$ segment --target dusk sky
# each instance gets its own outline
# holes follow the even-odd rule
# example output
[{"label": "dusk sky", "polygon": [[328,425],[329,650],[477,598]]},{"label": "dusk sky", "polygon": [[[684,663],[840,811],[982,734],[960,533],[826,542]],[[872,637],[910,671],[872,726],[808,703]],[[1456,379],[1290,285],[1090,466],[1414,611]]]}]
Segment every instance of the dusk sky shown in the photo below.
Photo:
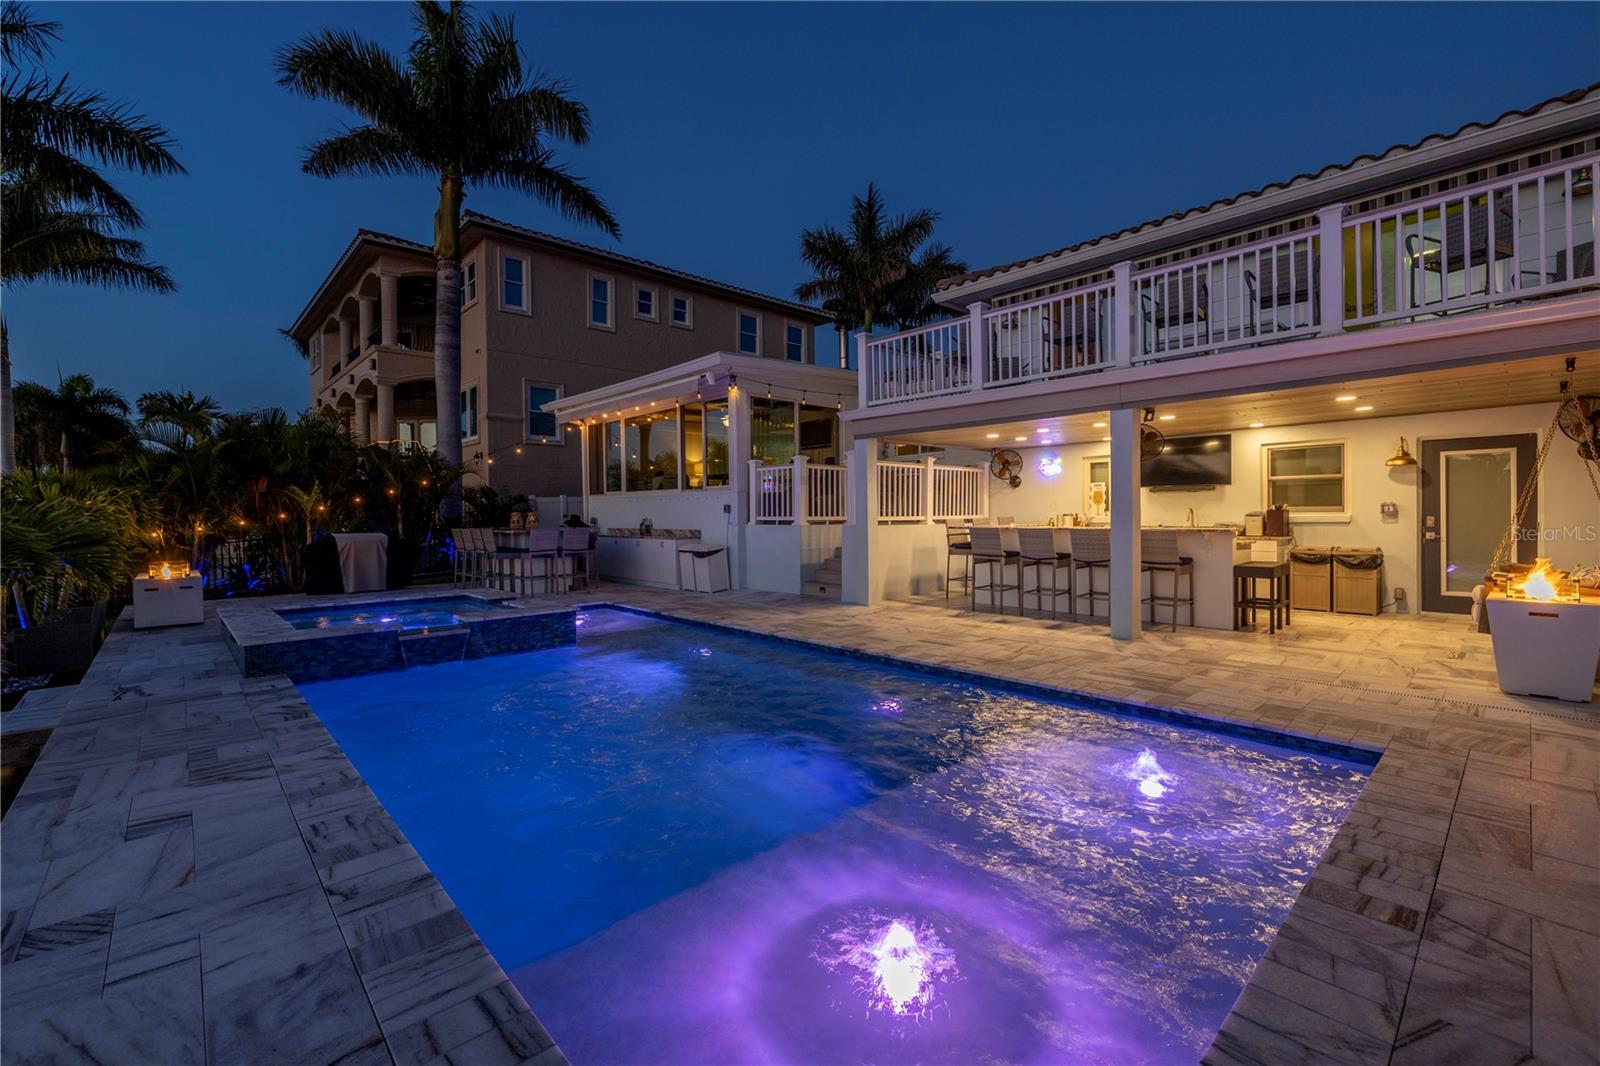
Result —
[{"label": "dusk sky", "polygon": [[[784,297],[806,276],[796,250],[801,228],[845,219],[851,195],[876,180],[896,211],[926,206],[942,213],[938,234],[975,268],[1026,256],[1517,108],[1592,82],[1600,75],[1600,6],[1282,6],[544,5],[495,5],[514,16],[529,63],[565,80],[592,112],[593,143],[560,154],[605,197],[623,227],[620,244],[513,193],[475,191],[466,205],[495,216]],[[49,72],[126,101],[173,132],[187,178],[118,178],[146,214],[149,255],[169,267],[182,291],[168,297],[39,284],[5,293],[16,378],[55,382],[57,372],[85,371],[133,399],[149,389],[195,389],[233,408],[307,405],[305,364],[276,330],[291,323],[359,226],[429,242],[434,193],[427,180],[308,178],[299,172],[303,146],[347,117],[338,107],[293,98],[274,82],[274,51],[321,27],[352,29],[402,52],[410,37],[408,4],[38,4],[36,12],[63,25]]]}]

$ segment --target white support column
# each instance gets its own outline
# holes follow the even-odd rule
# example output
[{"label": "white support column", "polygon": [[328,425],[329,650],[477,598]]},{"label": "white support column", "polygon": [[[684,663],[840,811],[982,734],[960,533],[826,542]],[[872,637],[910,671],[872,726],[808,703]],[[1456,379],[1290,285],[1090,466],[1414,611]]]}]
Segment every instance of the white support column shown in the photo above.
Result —
[{"label": "white support column", "polygon": [[794,524],[798,526],[807,524],[809,520],[808,458],[802,454],[798,454],[793,458],[792,485],[793,498],[791,508]]},{"label": "white support column", "polygon": [[852,522],[845,527],[843,535],[843,602],[865,605],[882,602],[882,583],[878,575],[883,571],[885,563],[878,545],[880,539],[877,454],[879,442],[874,438],[858,438],[854,442],[850,465],[850,483]]},{"label": "white support column", "polygon": [[373,331],[373,323],[375,307],[377,301],[375,297],[361,296],[358,300],[358,346],[364,351],[368,345],[370,337]]},{"label": "white support column", "polygon": [[759,460],[753,458],[747,461],[746,481],[747,489],[747,497],[749,501],[745,523],[752,525],[757,524],[757,502],[761,496],[761,471],[764,464]]},{"label": "white support column", "polygon": [[379,441],[390,442],[396,440],[398,436],[394,402],[394,386],[390,384],[378,384],[377,389],[377,433]]},{"label": "white support column", "polygon": [[1139,408],[1121,408],[1110,411],[1111,448],[1111,530],[1109,592],[1110,632],[1115,639],[1135,640],[1140,633],[1142,609],[1140,436],[1141,428]]},{"label": "white support column", "polygon": [[749,520],[750,508],[749,477],[740,473],[751,454],[751,408],[748,390],[731,384],[728,397],[729,430],[728,434],[729,480],[732,491],[727,535],[730,551],[730,574],[736,588],[747,588],[746,524]]},{"label": "white support column", "polygon": [[365,395],[358,394],[354,398],[354,417],[352,431],[355,441],[359,444],[367,444],[370,440],[370,399]]},{"label": "white support column", "polygon": [[989,338],[984,318],[989,306],[986,302],[979,301],[969,305],[969,374],[973,389],[983,389],[988,379],[989,368],[988,347]]},{"label": "white support column", "polygon": [[855,335],[853,342],[856,354],[855,359],[855,367],[858,378],[858,406],[864,408],[868,405],[869,397],[869,375],[876,372],[868,366],[867,357],[867,343],[868,335],[863,332]]},{"label": "white support column", "polygon": [[934,474],[933,469],[936,461],[934,455],[924,455],[921,460],[921,517],[924,524],[932,524],[934,520],[935,496]]},{"label": "white support column", "polygon": [[1320,335],[1343,333],[1344,295],[1343,230],[1344,204],[1336,204],[1319,210],[1316,216],[1319,228],[1320,284]]},{"label": "white support column", "polygon": [[398,308],[397,299],[398,277],[388,274],[379,274],[380,300],[381,342],[384,347],[393,347],[398,345]]},{"label": "white support column", "polygon": [[854,461],[854,456],[853,452],[848,452],[843,456],[842,463],[844,469],[846,504],[846,525],[855,525],[857,521],[857,502],[855,486],[859,476]]},{"label": "white support column", "polygon": [[341,316],[338,320],[339,326],[339,350],[337,354],[338,359],[342,362],[353,346],[352,337],[353,324],[350,319]]},{"label": "white support column", "polygon": [[1112,322],[1112,356],[1115,365],[1130,366],[1135,360],[1134,353],[1132,261],[1122,261],[1113,265],[1113,291],[1111,304]]}]

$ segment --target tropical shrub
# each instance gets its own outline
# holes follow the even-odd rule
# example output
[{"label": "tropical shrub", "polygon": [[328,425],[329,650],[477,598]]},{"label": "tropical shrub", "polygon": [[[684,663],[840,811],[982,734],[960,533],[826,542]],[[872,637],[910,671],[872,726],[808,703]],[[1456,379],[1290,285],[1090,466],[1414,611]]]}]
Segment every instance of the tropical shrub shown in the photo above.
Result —
[{"label": "tropical shrub", "polygon": [[139,537],[139,504],[134,494],[68,474],[15,474],[0,480],[0,515],[5,535],[0,547],[0,578],[3,588],[6,625],[29,625],[49,621],[84,603],[106,598],[123,588],[145,561],[146,549]]}]

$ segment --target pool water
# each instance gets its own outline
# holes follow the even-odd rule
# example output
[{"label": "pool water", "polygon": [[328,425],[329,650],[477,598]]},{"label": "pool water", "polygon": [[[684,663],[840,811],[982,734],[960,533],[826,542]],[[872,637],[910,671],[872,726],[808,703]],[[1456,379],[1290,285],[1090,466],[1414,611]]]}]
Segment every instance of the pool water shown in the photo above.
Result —
[{"label": "pool water", "polygon": [[380,623],[398,623],[401,629],[433,628],[458,624],[460,620],[456,612],[467,610],[481,611],[496,608],[499,604],[472,596],[455,596],[413,600],[378,602],[347,606],[279,609],[277,613],[296,629],[328,629]]},{"label": "pool water", "polygon": [[574,1063],[1193,1063],[1205,1049],[1365,780],[1366,765],[1141,718],[1115,715],[761,640],[601,608],[582,616],[576,646],[300,686],[302,691]]}]

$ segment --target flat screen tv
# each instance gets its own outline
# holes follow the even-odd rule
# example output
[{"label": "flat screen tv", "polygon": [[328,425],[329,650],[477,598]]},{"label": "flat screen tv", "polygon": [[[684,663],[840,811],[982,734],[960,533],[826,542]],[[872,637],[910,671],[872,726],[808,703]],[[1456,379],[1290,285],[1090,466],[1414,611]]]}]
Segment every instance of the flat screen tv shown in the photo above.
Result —
[{"label": "flat screen tv", "polygon": [[1144,462],[1141,468],[1141,478],[1143,486],[1155,488],[1200,487],[1231,484],[1231,436],[1226,433],[1187,437],[1166,437],[1162,453]]}]

